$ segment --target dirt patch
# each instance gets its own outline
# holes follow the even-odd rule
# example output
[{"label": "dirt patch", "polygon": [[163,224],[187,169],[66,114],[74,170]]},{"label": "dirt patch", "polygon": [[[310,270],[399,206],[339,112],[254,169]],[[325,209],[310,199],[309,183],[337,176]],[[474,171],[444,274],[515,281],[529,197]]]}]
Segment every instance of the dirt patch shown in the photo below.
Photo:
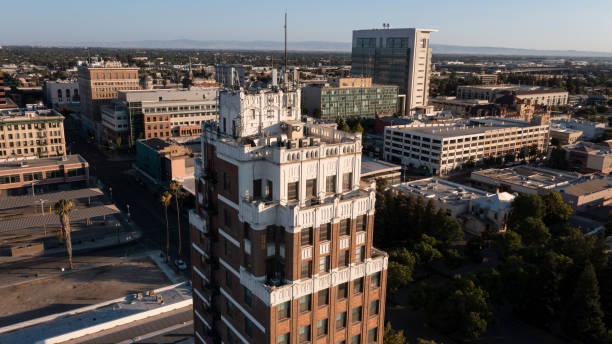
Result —
[{"label": "dirt patch", "polygon": [[155,289],[171,284],[164,274],[150,258],[141,258],[112,265],[75,272],[56,277],[39,280],[8,287],[0,288],[0,293],[3,299],[3,307],[0,307],[0,326],[4,326],[19,322],[90,305],[125,296],[131,293],[148,289]]}]

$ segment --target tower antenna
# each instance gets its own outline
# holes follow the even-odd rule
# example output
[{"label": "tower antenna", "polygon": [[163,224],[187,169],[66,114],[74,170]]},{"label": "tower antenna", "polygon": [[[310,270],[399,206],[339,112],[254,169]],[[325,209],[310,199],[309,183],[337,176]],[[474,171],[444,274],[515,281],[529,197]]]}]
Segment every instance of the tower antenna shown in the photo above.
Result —
[{"label": "tower antenna", "polygon": [[285,11],[284,21],[284,78],[283,82],[286,89],[287,85],[288,69],[287,64],[288,60],[287,55],[287,11]]}]

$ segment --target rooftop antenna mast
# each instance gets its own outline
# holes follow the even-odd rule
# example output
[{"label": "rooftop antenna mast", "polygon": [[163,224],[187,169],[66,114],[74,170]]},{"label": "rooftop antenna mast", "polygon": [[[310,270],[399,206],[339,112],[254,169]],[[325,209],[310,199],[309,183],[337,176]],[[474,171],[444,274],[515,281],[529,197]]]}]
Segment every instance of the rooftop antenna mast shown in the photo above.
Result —
[{"label": "rooftop antenna mast", "polygon": [[287,13],[285,10],[284,23],[284,71],[283,75],[284,79],[283,82],[285,90],[288,86],[287,80],[288,76],[287,61],[288,63],[287,52]]}]

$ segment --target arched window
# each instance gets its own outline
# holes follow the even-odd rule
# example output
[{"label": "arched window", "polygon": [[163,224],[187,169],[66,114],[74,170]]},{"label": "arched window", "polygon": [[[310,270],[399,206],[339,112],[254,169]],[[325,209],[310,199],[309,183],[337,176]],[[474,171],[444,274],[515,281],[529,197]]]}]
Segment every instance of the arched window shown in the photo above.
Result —
[{"label": "arched window", "polygon": [[57,90],[58,96],[60,98],[62,98],[62,90],[60,89]]},{"label": "arched window", "polygon": [[66,95],[66,98],[70,98],[70,89],[66,89],[65,91]]}]

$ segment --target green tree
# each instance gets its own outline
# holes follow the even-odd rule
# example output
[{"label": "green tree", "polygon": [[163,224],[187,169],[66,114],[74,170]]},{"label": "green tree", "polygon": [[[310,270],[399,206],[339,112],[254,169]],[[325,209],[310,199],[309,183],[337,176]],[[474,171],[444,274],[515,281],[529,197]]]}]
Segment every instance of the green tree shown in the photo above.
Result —
[{"label": "green tree", "polygon": [[521,240],[521,236],[514,231],[509,230],[507,231],[493,234],[491,238],[491,245],[494,251],[498,254],[501,259],[505,259],[510,256],[518,253],[522,247]]},{"label": "green tree", "polygon": [[545,204],[545,211],[544,222],[548,225],[563,223],[568,221],[573,212],[572,208],[564,202],[559,192],[553,191],[542,197]]},{"label": "green tree", "polygon": [[405,344],[406,340],[403,333],[403,330],[397,331],[393,329],[390,322],[387,322],[385,326],[383,338],[383,344]]},{"label": "green tree", "polygon": [[437,259],[441,258],[443,256],[440,252],[436,247],[437,243],[436,239],[426,234],[422,234],[420,241],[415,244],[413,249],[417,257],[418,265],[426,265]]},{"label": "green tree", "polygon": [[363,127],[359,121],[358,120],[352,128],[352,131],[355,132],[363,133],[364,132],[364,128]]},{"label": "green tree", "polygon": [[550,239],[551,235],[549,230],[541,219],[536,217],[527,217],[514,226],[513,229],[515,231],[522,237],[524,245],[545,245],[548,241]]},{"label": "green tree", "polygon": [[164,191],[160,198],[160,202],[161,204],[164,208],[165,215],[166,241],[166,245],[165,249],[166,249],[165,259],[166,263],[168,262],[169,248],[170,243],[168,242],[170,241],[169,234],[168,213],[167,209],[171,201],[172,196],[168,191]]},{"label": "green tree", "polygon": [[478,286],[471,280],[462,278],[457,274],[453,279],[445,283],[434,285],[425,284],[423,288],[421,305],[425,313],[428,322],[439,328],[445,332],[455,333],[467,339],[472,340],[477,339],[486,331],[488,324],[493,318],[492,308],[488,301],[488,296],[487,292]]},{"label": "green tree", "polygon": [[567,170],[569,166],[566,155],[566,151],[560,146],[556,146],[551,151],[550,158],[547,163],[547,167],[548,166],[555,169]]},{"label": "green tree", "polygon": [[175,200],[176,209],[177,213],[177,222],[178,244],[178,256],[181,256],[182,247],[181,236],[181,225],[180,227],[181,216],[179,202],[180,192],[182,185],[178,180],[172,180],[169,185],[169,191],[173,196]]},{"label": "green tree", "polygon": [[572,337],[587,343],[604,343],[606,336],[606,328],[603,321],[604,314],[601,309],[599,287],[596,275],[593,266],[589,263],[585,267],[578,280],[574,294],[568,306],[566,315],[563,324],[564,330]]},{"label": "green tree", "polygon": [[537,195],[520,194],[520,195],[516,197],[512,204],[511,210],[508,219],[508,223],[511,228],[516,224],[520,222],[524,219],[528,217],[532,217],[540,219],[545,215],[546,211],[545,205],[541,197]]},{"label": "green tree", "polygon": [[65,238],[65,244],[69,259],[69,266],[71,270],[73,269],[72,254],[71,232],[69,216],[74,207],[74,205],[72,201],[64,199],[61,199],[55,203],[54,207],[54,211],[56,215],[58,215]]}]

